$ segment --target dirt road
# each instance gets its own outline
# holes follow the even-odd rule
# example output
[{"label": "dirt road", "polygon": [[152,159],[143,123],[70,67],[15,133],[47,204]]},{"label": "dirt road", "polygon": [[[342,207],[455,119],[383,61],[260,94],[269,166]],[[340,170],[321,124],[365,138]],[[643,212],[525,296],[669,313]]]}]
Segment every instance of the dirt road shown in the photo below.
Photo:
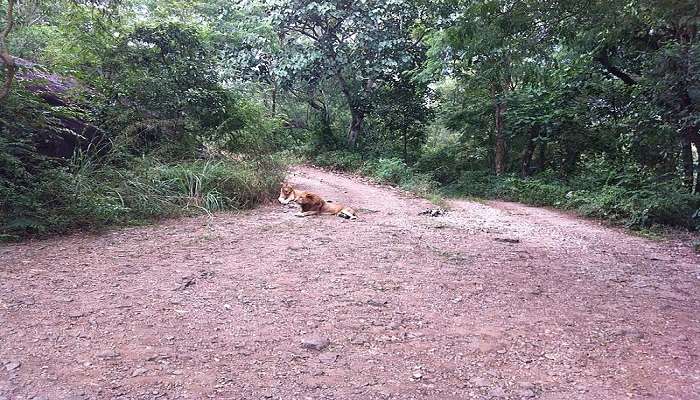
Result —
[{"label": "dirt road", "polygon": [[156,226],[124,229],[98,235],[79,235],[0,247],[0,399],[576,399],[700,399],[700,258],[681,242],[647,240],[560,213],[508,203],[451,202],[452,210],[439,218],[417,214],[433,205],[394,190],[308,168],[297,168],[289,178],[300,187],[358,208],[362,219],[353,222],[333,217],[296,218],[295,209],[277,204],[244,213],[167,221]]}]

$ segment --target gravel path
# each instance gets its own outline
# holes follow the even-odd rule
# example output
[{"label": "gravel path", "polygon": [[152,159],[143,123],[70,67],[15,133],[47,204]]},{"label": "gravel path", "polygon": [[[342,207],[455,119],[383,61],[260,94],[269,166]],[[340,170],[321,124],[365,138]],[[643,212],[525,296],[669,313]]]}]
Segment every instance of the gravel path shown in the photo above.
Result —
[{"label": "gravel path", "polygon": [[156,226],[122,229],[99,235],[83,234],[0,247],[0,399],[601,399],[700,399],[700,258],[684,241],[652,241],[562,213],[510,203],[453,201],[449,212],[439,217],[418,214],[434,205],[396,190],[302,166],[290,173],[292,183],[360,210],[358,222],[332,217],[294,218],[295,209],[277,204],[246,212],[167,221]]}]

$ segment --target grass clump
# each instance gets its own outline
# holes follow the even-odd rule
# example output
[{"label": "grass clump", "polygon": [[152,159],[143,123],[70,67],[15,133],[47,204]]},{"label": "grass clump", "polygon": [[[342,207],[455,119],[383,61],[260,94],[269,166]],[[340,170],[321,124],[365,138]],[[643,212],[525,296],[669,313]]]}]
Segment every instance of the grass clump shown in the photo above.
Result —
[{"label": "grass clump", "polygon": [[26,235],[59,233],[75,229],[98,229],[113,225],[139,224],[160,218],[250,208],[272,198],[284,173],[278,163],[255,160],[242,161],[220,160],[196,160],[167,163],[148,158],[132,160],[124,169],[105,166],[91,168],[88,162],[76,168],[43,169],[32,185],[8,187],[7,182],[0,184],[0,192],[3,198],[3,213],[0,222],[0,234],[6,240],[16,239]]}]

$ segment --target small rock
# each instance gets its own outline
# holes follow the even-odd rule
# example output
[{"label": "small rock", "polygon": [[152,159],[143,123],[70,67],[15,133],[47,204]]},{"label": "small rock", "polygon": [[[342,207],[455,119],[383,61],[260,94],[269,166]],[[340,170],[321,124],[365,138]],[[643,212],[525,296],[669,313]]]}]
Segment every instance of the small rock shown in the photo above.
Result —
[{"label": "small rock", "polygon": [[472,382],[475,387],[486,387],[490,385],[490,383],[487,379],[479,377],[472,379]]},{"label": "small rock", "polygon": [[515,244],[517,243],[521,243],[519,239],[509,238],[495,238],[494,240],[499,242]]},{"label": "small rock", "polygon": [[319,361],[326,364],[330,364],[335,363],[338,358],[339,358],[339,354],[335,353],[324,353],[319,356]]},{"label": "small rock", "polygon": [[370,305],[378,307],[383,307],[387,305],[388,304],[388,300],[384,299],[371,299],[366,302]]},{"label": "small rock", "polygon": [[132,371],[131,377],[137,377],[145,374],[148,370],[145,368],[138,368]]},{"label": "small rock", "polygon": [[330,345],[330,341],[326,338],[316,337],[309,337],[301,339],[301,345],[303,348],[317,350],[319,351],[324,349]]},{"label": "small rock", "polygon": [[12,371],[17,369],[21,366],[21,362],[17,361],[12,361],[5,364],[5,369],[8,371]]},{"label": "small rock", "polygon": [[412,375],[413,379],[421,379],[423,377],[422,373],[418,372],[414,372]]},{"label": "small rock", "polygon": [[87,314],[83,311],[79,310],[73,310],[68,312],[68,316],[71,318],[79,318],[84,316]]},{"label": "small rock", "polygon": [[368,338],[364,335],[356,335],[351,339],[350,343],[356,345],[363,345],[367,343],[368,342]]},{"label": "small rock", "polygon": [[171,358],[171,356],[166,354],[152,354],[146,357],[146,361],[157,361],[166,360]]},{"label": "small rock", "polygon": [[181,282],[172,290],[176,291],[180,291],[184,290],[193,285],[196,284],[196,277],[193,275],[188,275],[190,276],[185,276],[181,278]]},{"label": "small rock", "polygon": [[178,375],[176,376],[183,375],[183,371],[181,370],[174,370],[173,372],[172,370],[172,375]]},{"label": "small rock", "polygon": [[543,293],[543,289],[539,286],[534,286],[536,287],[531,288],[526,292],[529,294],[535,295],[537,296],[542,294]]},{"label": "small rock", "polygon": [[643,333],[638,329],[634,327],[621,327],[614,330],[613,333],[616,336],[626,336],[634,338],[640,339],[644,337]]},{"label": "small rock", "polygon": [[441,209],[428,209],[424,211],[418,214],[421,215],[428,215],[432,217],[438,217],[445,214],[445,210]]},{"label": "small rock", "polygon": [[119,357],[119,353],[116,352],[111,350],[107,350],[96,353],[96,357],[102,359],[111,359]]},{"label": "small rock", "polygon": [[521,397],[522,398],[532,398],[536,395],[534,391],[530,389],[523,389],[518,391],[517,390],[517,395]]},{"label": "small rock", "polygon": [[492,398],[502,398],[506,397],[506,393],[505,390],[499,387],[500,388],[495,388],[490,391],[488,395]]}]

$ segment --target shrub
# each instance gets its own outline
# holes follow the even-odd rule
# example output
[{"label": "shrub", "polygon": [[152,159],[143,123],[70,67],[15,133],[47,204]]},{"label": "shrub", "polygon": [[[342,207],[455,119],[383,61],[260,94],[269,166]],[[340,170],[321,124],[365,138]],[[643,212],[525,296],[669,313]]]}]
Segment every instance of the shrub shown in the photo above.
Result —
[{"label": "shrub", "polygon": [[382,182],[399,185],[404,182],[407,182],[411,177],[411,172],[404,162],[398,158],[381,158],[379,159],[368,162],[362,170],[363,173],[372,177]]},{"label": "shrub", "polygon": [[100,228],[115,224],[133,224],[168,216],[189,215],[205,212],[249,208],[272,198],[282,178],[282,170],[276,163],[257,160],[245,161],[192,161],[175,164],[163,164],[151,159],[142,159],[134,162],[126,169],[115,169],[107,166],[92,170],[88,167],[48,169],[36,178],[35,184],[20,188],[9,197],[7,190],[2,192],[6,201],[3,207],[5,217],[0,223],[0,235],[6,238],[17,237],[27,234],[57,233],[76,228]]},{"label": "shrub", "polygon": [[535,205],[546,205],[575,210],[587,216],[595,217],[617,222],[636,229],[649,227],[656,224],[676,226],[691,229],[700,228],[700,196],[686,193],[681,189],[669,183],[653,185],[643,177],[632,177],[624,173],[613,173],[608,170],[598,170],[598,175],[590,174],[573,178],[574,185],[564,183],[550,177],[523,179],[513,176],[497,177],[483,171],[465,171],[456,183],[445,188],[445,192],[453,196],[460,195],[503,199]]},{"label": "shrub", "polygon": [[439,183],[434,181],[430,175],[426,174],[420,174],[414,173],[400,185],[402,189],[415,193],[420,196],[427,197],[436,197],[436,192],[439,186]]},{"label": "shrub", "polygon": [[316,165],[344,171],[356,171],[360,169],[365,165],[360,155],[356,153],[342,150],[337,150],[335,151],[326,152],[316,155],[313,159]]}]

